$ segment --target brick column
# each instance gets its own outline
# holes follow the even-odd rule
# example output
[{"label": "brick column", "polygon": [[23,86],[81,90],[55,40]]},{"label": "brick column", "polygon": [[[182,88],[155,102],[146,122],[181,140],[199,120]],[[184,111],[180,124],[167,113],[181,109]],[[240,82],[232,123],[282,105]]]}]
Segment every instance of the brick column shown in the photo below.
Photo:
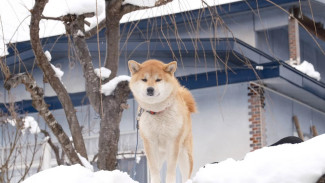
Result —
[{"label": "brick column", "polygon": [[299,34],[299,29],[298,20],[290,16],[288,22],[288,29],[289,47],[289,56],[290,60],[292,63],[293,64],[299,65],[300,63],[300,51]]},{"label": "brick column", "polygon": [[252,151],[253,151],[262,147],[266,145],[265,120],[264,114],[265,112],[264,105],[265,107],[264,98],[264,92],[263,88],[257,85],[253,84],[249,84],[248,90],[248,94],[249,98],[248,101],[249,107],[248,105],[249,111],[249,117],[250,139],[251,142],[250,145]]}]

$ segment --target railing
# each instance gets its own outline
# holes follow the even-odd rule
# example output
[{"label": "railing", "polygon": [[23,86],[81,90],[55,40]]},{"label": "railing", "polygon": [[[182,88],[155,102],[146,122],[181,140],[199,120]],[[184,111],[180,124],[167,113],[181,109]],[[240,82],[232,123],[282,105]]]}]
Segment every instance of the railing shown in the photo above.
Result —
[{"label": "railing", "polygon": [[[19,172],[24,171],[25,167],[29,164],[29,162],[33,161],[32,165],[30,168],[30,175],[36,173],[40,166],[41,160],[40,160],[43,155],[43,150],[44,152],[43,145],[45,143],[37,143],[34,158],[32,161],[32,154],[35,144],[30,144],[26,145],[18,146],[17,152],[20,152],[21,156],[16,156],[15,164],[11,166],[9,171],[17,171],[18,173],[15,173],[13,179],[18,180],[19,178]],[[118,158],[126,157],[128,158],[132,158],[136,147],[136,134],[135,130],[130,132],[123,132],[120,134],[120,138],[118,146],[119,152]],[[91,160],[97,154],[98,150],[98,143],[99,135],[91,136],[84,137],[84,139],[88,155],[88,159]],[[9,151],[10,151],[10,147],[0,147],[1,155],[1,165],[5,161]],[[51,160],[50,165],[53,167],[57,165],[54,152],[51,150]],[[138,153],[143,153],[143,144],[139,137]],[[62,150],[58,142],[53,143],[60,148],[60,152]]]}]

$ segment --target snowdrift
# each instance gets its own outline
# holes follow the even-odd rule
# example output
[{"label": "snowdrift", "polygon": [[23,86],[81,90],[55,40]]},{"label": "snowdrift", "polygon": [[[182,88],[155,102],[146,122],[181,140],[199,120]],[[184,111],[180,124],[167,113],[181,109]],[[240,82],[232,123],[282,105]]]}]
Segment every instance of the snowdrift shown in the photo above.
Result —
[{"label": "snowdrift", "polygon": [[325,173],[325,134],[314,138],[299,144],[285,144],[277,146],[267,147],[248,153],[242,161],[236,161],[232,159],[228,159],[217,164],[209,164],[199,170],[193,179],[193,183],[270,183],[278,182],[285,183],[316,183],[319,178]]},{"label": "snowdrift", "polygon": [[[208,164],[200,169],[196,174],[192,180],[188,180],[187,183],[272,183],[276,182],[287,183],[316,183],[319,178],[325,174],[325,133],[300,144],[285,144],[277,146],[267,147],[248,153],[243,160],[237,161],[232,159],[228,159],[217,164]],[[138,183],[131,179],[128,174],[122,172],[117,170],[113,171],[102,171],[94,172],[79,165],[61,166],[46,170],[32,176],[22,183],[41,183],[45,182],[50,183],[134,183]]]}]

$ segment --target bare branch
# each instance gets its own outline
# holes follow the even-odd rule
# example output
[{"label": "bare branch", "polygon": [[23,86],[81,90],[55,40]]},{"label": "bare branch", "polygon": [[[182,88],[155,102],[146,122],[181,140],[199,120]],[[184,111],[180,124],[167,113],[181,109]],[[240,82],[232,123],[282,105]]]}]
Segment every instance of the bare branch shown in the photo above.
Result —
[{"label": "bare branch", "polygon": [[78,35],[78,31],[80,31],[84,32],[84,18],[86,18],[82,16],[78,16],[78,18],[74,21],[68,24],[66,24],[66,30],[72,34],[72,36],[75,48],[76,54],[80,63],[82,66],[84,77],[86,81],[86,92],[90,102],[97,113],[100,113],[99,107],[100,99],[100,94],[101,96],[99,89],[100,81],[99,77],[95,74],[91,56],[84,36]]},{"label": "bare branch", "polygon": [[10,71],[8,67],[3,61],[1,57],[0,58],[0,66],[1,70],[4,74],[6,79],[10,76]]},{"label": "bare branch", "polygon": [[[50,20],[54,20],[61,21],[65,23],[68,23],[74,21],[77,17],[77,15],[73,14],[70,14],[66,15],[58,17],[49,17],[41,15],[42,20],[43,19]],[[83,16],[86,17],[93,17],[95,15],[92,11],[92,13],[84,13]],[[85,24],[89,26],[90,26],[90,23],[86,21],[84,21]]]},{"label": "bare branch", "polygon": [[173,1],[174,0],[157,0],[155,4],[155,7],[161,6]]},{"label": "bare branch", "polygon": [[98,29],[97,26],[94,27],[86,32],[85,33],[85,37],[86,39],[90,38],[100,32],[105,26],[105,20],[102,20],[98,25]]},{"label": "bare branch", "polygon": [[142,7],[129,4],[125,4],[127,5],[123,5],[122,8],[121,13],[124,15],[131,12],[143,9],[147,9],[149,7]]},{"label": "bare branch", "polygon": [[44,96],[43,89],[37,86],[36,82],[32,76],[25,73],[21,73],[19,74],[10,76],[10,78],[5,82],[4,87],[8,90],[17,86],[20,84],[24,84],[27,91],[31,94],[32,100],[32,105],[39,113],[43,118],[54,134],[55,135],[62,146],[63,150],[65,151],[69,158],[72,164],[81,163],[77,154],[69,138],[64,131],[62,127],[56,120],[51,112],[48,108],[48,106],[44,100]]},{"label": "bare branch", "polygon": [[[60,158],[60,154],[58,146],[57,146],[52,142],[51,138],[49,138],[47,141],[54,152],[55,156],[56,156],[56,160],[58,165],[62,165],[63,164]],[[48,132],[47,131],[42,129],[41,132],[42,133],[47,137],[50,137],[50,136]]]}]

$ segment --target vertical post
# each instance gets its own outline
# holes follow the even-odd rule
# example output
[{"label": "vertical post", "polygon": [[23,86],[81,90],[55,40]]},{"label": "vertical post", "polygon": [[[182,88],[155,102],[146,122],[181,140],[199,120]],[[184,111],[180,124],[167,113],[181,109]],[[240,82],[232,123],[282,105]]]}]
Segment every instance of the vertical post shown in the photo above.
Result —
[{"label": "vertical post", "polygon": [[249,92],[248,91],[249,100],[248,98],[249,109],[250,137],[251,135],[250,140],[251,141],[250,146],[252,149],[252,151],[261,148],[266,145],[266,136],[265,119],[264,115],[265,111],[264,106],[265,106],[264,99],[264,89],[260,86],[251,83],[248,88]]},{"label": "vertical post", "polygon": [[304,139],[304,137],[302,132],[300,126],[297,116],[293,116],[293,119],[296,129],[297,132],[300,139],[301,138],[303,141]]},{"label": "vertical post", "polygon": [[316,128],[314,124],[313,126],[312,124],[311,129],[313,137],[318,136],[318,133]]},{"label": "vertical post", "polygon": [[288,28],[289,46],[289,56],[291,64],[299,65],[300,63],[300,51],[299,32],[299,26],[298,21],[295,17],[294,14],[298,14],[299,13],[299,9],[295,8],[293,8],[289,11],[291,11],[291,16],[289,17],[288,24]]}]

